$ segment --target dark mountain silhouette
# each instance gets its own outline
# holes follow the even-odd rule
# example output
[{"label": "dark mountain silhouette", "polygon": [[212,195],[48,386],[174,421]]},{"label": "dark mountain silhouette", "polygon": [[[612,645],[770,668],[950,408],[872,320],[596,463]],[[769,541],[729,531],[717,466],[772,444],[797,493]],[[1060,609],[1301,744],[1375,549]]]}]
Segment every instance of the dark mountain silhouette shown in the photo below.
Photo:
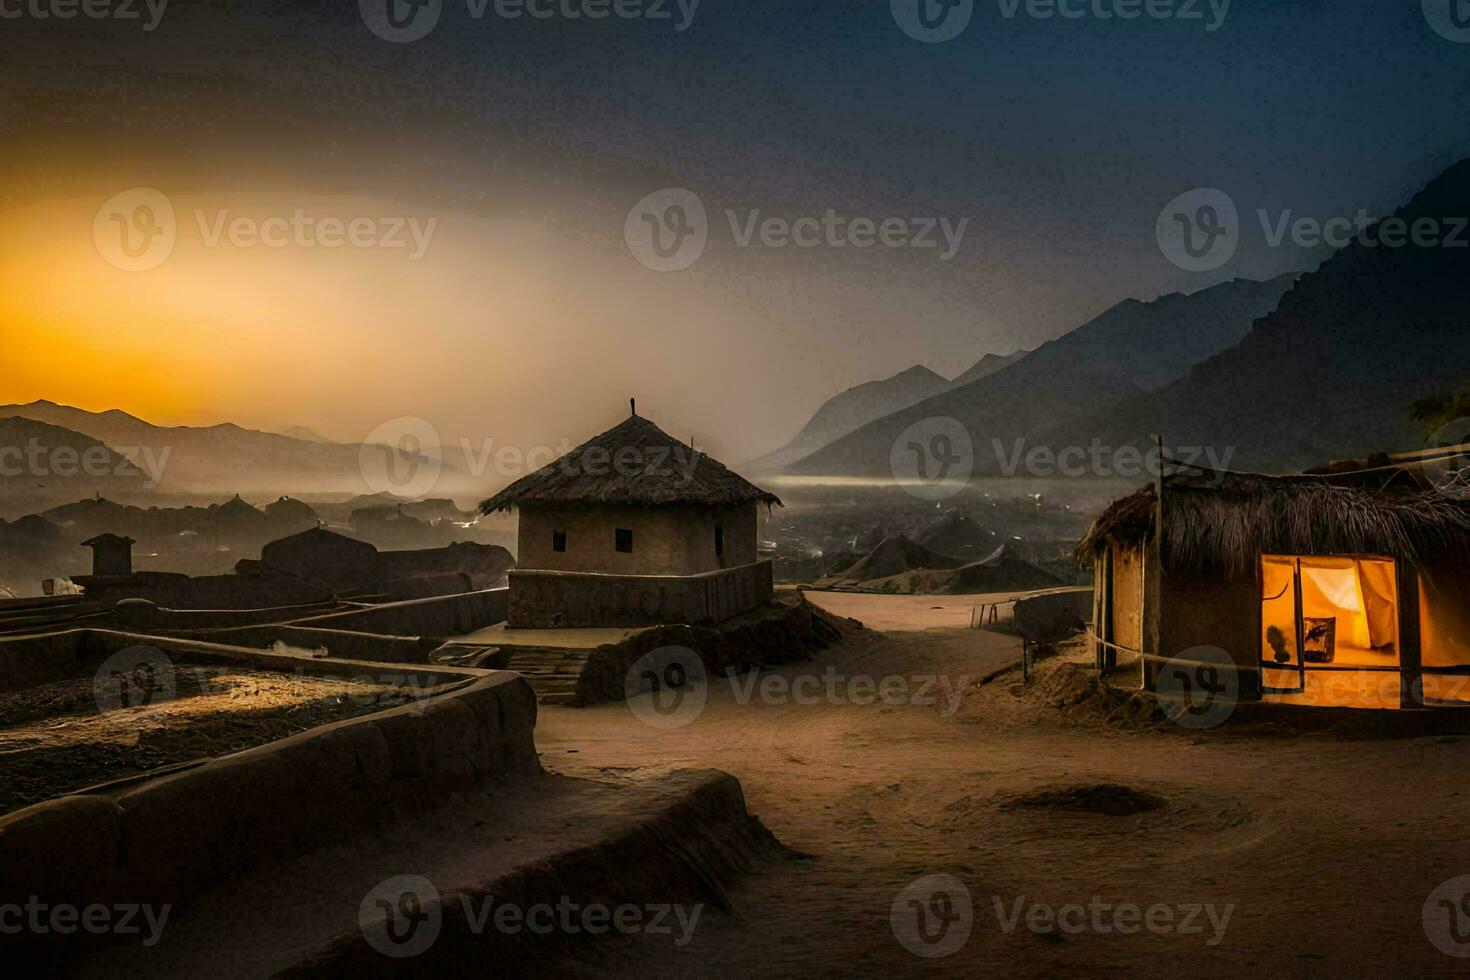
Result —
[{"label": "dark mountain silhouette", "polygon": [[1002,540],[996,531],[984,527],[971,516],[960,510],[951,510],[919,530],[914,536],[917,543],[936,552],[958,558],[975,559],[991,555]]},{"label": "dark mountain silhouette", "polygon": [[1031,351],[1019,350],[1007,355],[989,354],[984,355],[975,365],[951,381],[951,387],[961,387],[989,376],[1025,357]]},{"label": "dark mountain silhouette", "polygon": [[851,584],[887,577],[918,569],[952,569],[964,564],[963,560],[940,554],[918,544],[906,536],[899,534],[885,539],[869,553],[834,577],[834,581]]},{"label": "dark mountain silhouette", "polygon": [[[1466,286],[1470,279],[1470,229],[1462,229],[1460,247],[1372,247],[1356,241],[1301,278],[1272,314],[1261,319],[1240,343],[1204,361],[1174,383],[1109,408],[1092,419],[1060,425],[1041,437],[1053,445],[1086,443],[1097,436],[1108,446],[1147,446],[1151,432],[1162,434],[1166,447],[1205,446],[1234,451],[1225,466],[1232,469],[1293,470],[1334,458],[1421,447],[1426,439],[1409,414],[1410,405],[1421,396],[1463,390],[1470,381],[1470,308],[1466,304]],[[1444,228],[1470,214],[1470,159],[1441,174],[1395,214],[1410,226],[1418,219],[1435,219]]]},{"label": "dark mountain silhouette", "polygon": [[868,423],[921,401],[948,388],[951,382],[926,367],[915,366],[889,378],[865,383],[845,390],[824,403],[803,428],[787,445],[742,467],[751,472],[775,472]]},{"label": "dark mountain silhouette", "polygon": [[[360,462],[361,446],[311,441],[241,427],[230,422],[211,426],[158,426],[119,410],[95,413],[42,400],[27,404],[0,406],[0,417],[21,417],[68,428],[106,445],[132,459],[155,479],[162,491],[276,493],[287,490],[360,490],[365,485]],[[446,461],[443,470],[447,482],[463,475],[464,469],[457,461]],[[412,459],[421,465],[430,462],[424,455]]]},{"label": "dark mountain silhouette", "polygon": [[952,417],[966,426],[973,444],[976,475],[994,475],[1004,472],[1017,441],[1063,419],[1090,416],[1124,399],[1160,386],[1185,374],[1192,365],[1234,344],[1249,331],[1252,321],[1274,308],[1294,277],[1282,276],[1269,281],[1234,280],[1189,294],[1170,294],[1146,303],[1131,298],[986,378],[947,391],[868,424],[788,467],[789,473],[826,476],[884,476],[891,473],[890,451],[909,426],[934,417]]},{"label": "dark mountain silhouette", "polygon": [[66,501],[102,493],[129,498],[146,498],[152,491],[147,476],[120,454],[92,436],[61,426],[27,418],[5,417],[0,412],[0,517],[20,517]]}]

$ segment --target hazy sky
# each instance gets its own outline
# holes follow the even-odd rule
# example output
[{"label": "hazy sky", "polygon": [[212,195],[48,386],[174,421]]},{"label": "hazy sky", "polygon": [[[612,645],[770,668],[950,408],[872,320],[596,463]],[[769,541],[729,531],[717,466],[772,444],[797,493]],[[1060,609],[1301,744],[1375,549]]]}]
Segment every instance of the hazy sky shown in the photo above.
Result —
[{"label": "hazy sky", "polygon": [[[1321,217],[1388,210],[1469,149],[1470,48],[1433,31],[1434,0],[1235,0],[1222,20],[1201,0],[1201,19],[1102,18],[1119,0],[1066,0],[1083,17],[1038,19],[1007,0],[979,0],[963,34],[939,44],[907,36],[886,0],[708,1],[658,4],[671,18],[567,18],[598,0],[555,0],[552,17],[507,19],[466,0],[443,0],[437,25],[422,40],[393,44],[373,34],[354,0],[173,1],[150,32],[141,20],[38,17],[54,0],[0,0],[0,403],[44,397],[93,409],[119,407],[159,422],[305,426],[352,441],[397,415],[425,416],[444,435],[532,447],[579,439],[621,417],[632,394],[644,413],[735,461],[775,447],[835,390],[920,363],[954,376],[982,356],[1048,340],[1120,300],[1315,266],[1322,254],[1267,244],[1254,211]],[[1186,273],[1164,259],[1153,234],[1163,204],[1196,186],[1225,189],[1246,218],[1236,258],[1211,273]],[[658,273],[637,262],[624,237],[634,203],[671,186],[692,191],[707,212],[708,247],[689,269]],[[823,218],[889,221],[897,242],[941,218],[959,241],[936,248],[833,246],[823,230],[813,248],[740,237],[751,220]],[[131,272],[117,265],[123,231],[103,208],[115,194],[154,187],[173,210],[172,249],[156,268]],[[139,198],[123,197],[120,214],[136,218]],[[330,247],[355,222],[357,244]],[[371,18],[390,0],[363,0]],[[617,0],[646,11],[656,0]]]}]

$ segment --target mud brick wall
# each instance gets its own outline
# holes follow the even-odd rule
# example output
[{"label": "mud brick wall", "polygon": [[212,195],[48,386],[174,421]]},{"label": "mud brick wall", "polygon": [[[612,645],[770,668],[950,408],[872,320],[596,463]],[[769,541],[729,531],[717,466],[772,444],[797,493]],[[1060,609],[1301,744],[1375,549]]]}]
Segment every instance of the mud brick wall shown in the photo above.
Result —
[{"label": "mud brick wall", "polygon": [[706,574],[683,576],[614,575],[525,569],[511,570],[508,625],[513,628],[596,627],[634,627],[671,624],[719,623],[768,601],[773,593],[772,566],[768,560]]},{"label": "mud brick wall", "polygon": [[395,636],[449,637],[465,634],[506,620],[509,603],[508,589],[502,588],[386,604],[297,620],[291,625]]},{"label": "mud brick wall", "polygon": [[352,833],[350,828],[409,812],[478,783],[526,778],[541,772],[533,739],[537,701],[527,681],[508,671],[471,681],[464,687],[421,702],[330,725],[177,772],[48,801],[0,818],[0,903],[25,902],[31,895],[53,904],[181,903],[244,870],[285,860]]}]

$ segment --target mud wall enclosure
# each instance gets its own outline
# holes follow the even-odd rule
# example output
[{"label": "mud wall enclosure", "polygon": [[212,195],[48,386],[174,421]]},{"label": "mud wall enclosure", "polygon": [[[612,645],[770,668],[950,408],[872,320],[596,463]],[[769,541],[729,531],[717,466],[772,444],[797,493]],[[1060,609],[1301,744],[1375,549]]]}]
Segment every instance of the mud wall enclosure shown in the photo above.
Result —
[{"label": "mud wall enclosure", "polygon": [[41,803],[0,819],[0,901],[25,903],[31,895],[51,903],[89,904],[185,900],[242,871],[288,859],[322,844],[327,837],[387,820],[485,782],[527,777],[540,772],[534,741],[537,704],[529,684],[518,675],[492,671],[419,702],[310,730],[302,734],[169,773],[142,776]]}]

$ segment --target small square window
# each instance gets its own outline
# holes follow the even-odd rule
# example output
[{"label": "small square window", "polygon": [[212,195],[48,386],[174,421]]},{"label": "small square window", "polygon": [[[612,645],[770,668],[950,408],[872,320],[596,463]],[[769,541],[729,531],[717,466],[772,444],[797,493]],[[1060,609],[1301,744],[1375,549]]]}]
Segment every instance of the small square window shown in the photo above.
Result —
[{"label": "small square window", "polygon": [[552,548],[554,552],[563,553],[567,551],[567,534],[563,531],[553,531],[552,538]]},{"label": "small square window", "polygon": [[615,529],[615,548],[617,552],[626,553],[631,553],[633,550],[633,533],[631,529]]},{"label": "small square window", "polygon": [[723,525],[717,523],[714,527],[714,533],[715,555],[722,556],[724,552],[724,530]]}]

